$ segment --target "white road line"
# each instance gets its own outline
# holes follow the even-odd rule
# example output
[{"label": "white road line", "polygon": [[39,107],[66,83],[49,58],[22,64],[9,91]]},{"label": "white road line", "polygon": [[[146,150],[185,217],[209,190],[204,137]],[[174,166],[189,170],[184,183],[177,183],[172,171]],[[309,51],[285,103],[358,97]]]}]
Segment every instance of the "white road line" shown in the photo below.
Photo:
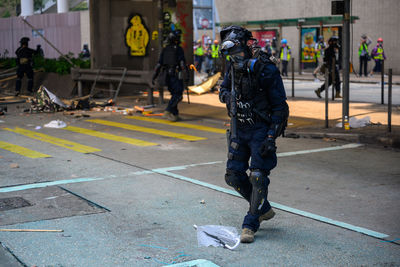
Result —
[{"label": "white road line", "polygon": [[[155,173],[188,182],[208,188],[224,193],[239,197],[242,197],[236,191],[208,183],[173,173],[170,171],[183,170],[191,167],[218,164],[223,162],[221,161],[214,161],[216,162],[211,162],[179,166],[155,169],[128,173],[128,175],[116,177],[114,174],[107,177],[83,178],[66,180],[52,181],[54,182],[37,183],[25,185],[0,188],[0,192],[10,192],[55,185],[94,181],[115,178],[120,178],[135,175],[142,175]],[[271,206],[278,209],[298,215],[343,228],[364,234],[373,237],[381,239],[389,237],[387,234],[381,233],[361,227],[356,226],[343,222],[335,220],[315,214],[286,206],[278,203],[270,202]],[[278,157],[282,157],[303,154],[336,150],[354,148],[361,146],[360,144],[349,144],[347,145],[317,149],[292,152],[278,153]]]},{"label": "white road line", "polygon": [[356,148],[364,145],[360,144],[357,144],[351,143],[353,144],[348,144],[339,146],[329,147],[317,149],[305,150],[291,152],[287,152],[277,153],[277,157],[283,157],[299,155],[304,154],[315,153],[320,152],[333,151],[345,149]]}]

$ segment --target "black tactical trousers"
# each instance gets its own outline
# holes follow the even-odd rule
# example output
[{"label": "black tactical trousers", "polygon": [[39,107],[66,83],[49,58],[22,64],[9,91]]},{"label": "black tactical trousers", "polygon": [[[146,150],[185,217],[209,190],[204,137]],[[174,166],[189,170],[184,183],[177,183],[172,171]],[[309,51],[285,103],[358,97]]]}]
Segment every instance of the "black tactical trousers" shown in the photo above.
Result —
[{"label": "black tactical trousers", "polygon": [[19,65],[17,71],[17,75],[16,86],[15,90],[18,92],[20,92],[21,91],[22,79],[24,76],[24,74],[26,74],[28,79],[28,85],[27,89],[29,92],[33,92],[33,83],[34,73],[32,67],[28,64],[22,64],[24,65]]}]

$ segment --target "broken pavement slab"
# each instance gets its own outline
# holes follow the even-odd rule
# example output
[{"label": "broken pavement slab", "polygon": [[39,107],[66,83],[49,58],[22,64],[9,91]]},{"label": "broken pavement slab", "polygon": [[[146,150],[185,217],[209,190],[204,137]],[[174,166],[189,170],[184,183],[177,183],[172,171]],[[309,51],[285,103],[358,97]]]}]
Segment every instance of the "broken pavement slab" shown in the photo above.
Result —
[{"label": "broken pavement slab", "polygon": [[24,204],[14,207],[9,207],[0,213],[0,225],[10,225],[20,223],[30,222],[68,217],[106,212],[107,210],[95,205],[91,202],[57,186],[50,186],[48,187],[33,189],[29,189],[21,191],[5,192],[1,193],[2,198],[13,199],[20,198],[24,200],[13,204]]}]

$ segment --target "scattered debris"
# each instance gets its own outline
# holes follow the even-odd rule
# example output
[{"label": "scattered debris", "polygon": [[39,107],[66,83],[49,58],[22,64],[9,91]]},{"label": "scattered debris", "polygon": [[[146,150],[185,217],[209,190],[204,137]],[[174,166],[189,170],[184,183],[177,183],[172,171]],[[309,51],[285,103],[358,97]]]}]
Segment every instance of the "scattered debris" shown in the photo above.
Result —
[{"label": "scattered debris", "polygon": [[285,133],[285,138],[294,138],[295,139],[300,138],[300,135],[299,135],[295,133]]},{"label": "scattered debris", "polygon": [[42,85],[40,87],[37,92],[35,92],[33,97],[29,98],[28,97],[28,101],[31,105],[30,112],[53,112],[61,110],[64,108],[68,108],[68,106],[64,103],[56,96],[47,89]]},{"label": "scattered debris", "polygon": [[0,106],[0,115],[5,115],[5,114],[7,111],[7,106],[3,107]]},{"label": "scattered debris", "polygon": [[16,163],[12,163],[8,166],[10,166],[10,168],[19,168],[19,165]]},{"label": "scattered debris", "polygon": [[63,128],[67,126],[65,122],[58,120],[54,120],[49,123],[44,125],[44,127],[49,128]]},{"label": "scattered debris", "polygon": [[237,232],[236,228],[227,226],[213,225],[207,225],[201,226],[193,225],[197,231],[198,245],[203,246],[209,247],[207,246],[222,247],[227,248],[231,250],[235,249],[240,243],[240,237]]},{"label": "scattered debris", "polygon": [[[372,124],[369,116],[366,116],[366,117],[359,119],[358,119],[354,117],[350,117],[349,122],[350,128],[361,128]],[[341,128],[342,126],[342,122],[340,122],[336,124],[336,127]]]},{"label": "scattered debris", "polygon": [[218,73],[212,76],[205,81],[197,85],[192,86],[188,86],[188,89],[193,92],[199,95],[211,91],[212,88],[216,85],[218,81],[221,76],[221,72],[218,72]]},{"label": "scattered debris", "polygon": [[338,140],[336,138],[332,138],[324,137],[323,140],[329,142],[335,142]]}]

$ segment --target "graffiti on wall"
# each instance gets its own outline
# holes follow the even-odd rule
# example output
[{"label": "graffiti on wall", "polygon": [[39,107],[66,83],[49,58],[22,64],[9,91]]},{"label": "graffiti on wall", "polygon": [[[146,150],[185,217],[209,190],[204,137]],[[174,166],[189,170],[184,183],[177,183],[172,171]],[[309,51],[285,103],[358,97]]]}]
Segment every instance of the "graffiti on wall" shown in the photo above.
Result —
[{"label": "graffiti on wall", "polygon": [[147,46],[149,42],[149,33],[143,22],[141,15],[136,14],[129,17],[129,25],[126,31],[125,36],[125,42],[129,49],[129,56],[145,56],[147,51]]},{"label": "graffiti on wall", "polygon": [[163,19],[163,30],[162,32],[164,44],[166,44],[167,39],[168,35],[171,31],[177,31],[177,30],[181,32],[181,46],[185,49],[188,45],[188,34],[192,31],[189,28],[189,23],[188,22],[189,16],[187,3],[183,2],[177,2],[176,8],[164,8]]}]

